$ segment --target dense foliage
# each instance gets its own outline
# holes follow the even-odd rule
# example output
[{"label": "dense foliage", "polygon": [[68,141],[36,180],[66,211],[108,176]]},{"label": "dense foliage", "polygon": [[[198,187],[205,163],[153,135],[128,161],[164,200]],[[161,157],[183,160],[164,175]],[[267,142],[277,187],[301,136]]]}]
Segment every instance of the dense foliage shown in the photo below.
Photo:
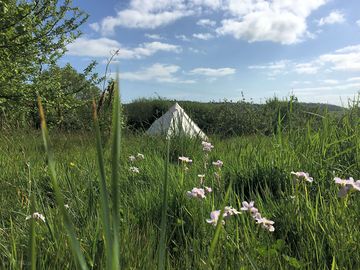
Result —
[{"label": "dense foliage", "polygon": [[86,126],[87,119],[86,114],[79,115],[79,110],[87,110],[81,104],[99,93],[95,90],[95,86],[100,80],[93,71],[95,64],[91,63],[81,75],[68,65],[62,68],[57,66],[57,60],[65,53],[67,44],[71,42],[80,35],[79,26],[85,22],[88,16],[72,4],[72,0],[35,0],[27,1],[8,0],[0,2],[0,126],[35,126],[38,120],[34,119],[38,113],[36,107],[36,99],[39,94],[46,100],[49,115],[57,115],[56,119],[49,121],[55,123],[61,128],[67,123],[72,125],[85,115],[84,123],[75,123],[75,128]]},{"label": "dense foliage", "polygon": [[[262,134],[268,135],[276,133],[280,123],[281,131],[285,131],[291,128],[292,126],[303,127],[312,119],[311,123],[313,127],[317,126],[319,120],[331,110],[330,114],[334,117],[340,117],[345,108],[334,106],[329,106],[299,103],[295,97],[290,97],[290,100],[280,100],[276,98],[268,99],[265,104],[256,104],[243,100],[236,102],[229,101],[205,103],[186,101],[178,101],[179,103],[194,121],[202,129],[208,134],[214,134],[225,137],[241,135]],[[143,131],[149,128],[152,123],[163,114],[176,102],[175,100],[153,99],[139,99],[129,104],[125,104],[124,111],[129,129],[137,131]],[[317,115],[320,117],[313,117]]]}]

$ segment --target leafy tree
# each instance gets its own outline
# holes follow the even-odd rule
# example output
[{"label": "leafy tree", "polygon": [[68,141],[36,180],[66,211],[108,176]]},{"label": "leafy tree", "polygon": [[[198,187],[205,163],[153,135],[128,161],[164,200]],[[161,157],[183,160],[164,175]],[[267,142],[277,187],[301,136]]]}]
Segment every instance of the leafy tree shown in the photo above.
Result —
[{"label": "leafy tree", "polygon": [[65,53],[67,44],[71,42],[80,35],[79,26],[85,22],[89,16],[76,7],[72,7],[72,0],[1,0],[0,5],[0,110],[3,115],[8,114],[8,109],[17,106],[17,113],[21,114],[25,108],[29,108],[28,103],[34,101],[36,94],[36,90],[33,86],[33,82],[41,74],[44,69],[50,65],[54,65],[59,58]]},{"label": "leafy tree", "polygon": [[[70,64],[61,67],[54,65],[42,72],[40,76],[34,80],[34,86],[41,97],[47,112],[48,123],[61,128],[72,129],[87,127],[91,126],[91,103],[94,98],[98,99],[101,90],[96,86],[103,80],[92,70],[96,67],[96,62],[92,62],[82,73],[78,73]],[[37,123],[38,120],[37,111],[29,108],[33,122]]]}]

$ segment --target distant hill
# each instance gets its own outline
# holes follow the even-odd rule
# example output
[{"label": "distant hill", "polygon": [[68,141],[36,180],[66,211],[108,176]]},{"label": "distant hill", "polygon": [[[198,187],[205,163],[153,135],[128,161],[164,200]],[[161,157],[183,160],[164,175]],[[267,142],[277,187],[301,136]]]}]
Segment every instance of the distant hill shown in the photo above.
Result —
[{"label": "distant hill", "polygon": [[331,104],[317,103],[306,103],[300,102],[301,105],[307,108],[315,109],[319,109],[323,110],[327,108],[328,111],[331,112],[343,112],[347,109],[341,106]]}]

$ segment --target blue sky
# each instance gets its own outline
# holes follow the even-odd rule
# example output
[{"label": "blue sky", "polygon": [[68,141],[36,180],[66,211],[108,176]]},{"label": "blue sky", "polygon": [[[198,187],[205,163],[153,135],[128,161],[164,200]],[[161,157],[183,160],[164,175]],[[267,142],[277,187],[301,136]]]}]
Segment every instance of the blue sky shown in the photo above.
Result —
[{"label": "blue sky", "polygon": [[241,94],[257,103],[275,95],[281,98],[294,94],[303,102],[321,102],[346,105],[348,97],[353,97],[360,89],[360,5],[360,1],[355,0],[162,0],[98,1],[81,0],[74,3],[90,15],[89,21],[81,27],[83,35],[68,47],[68,51],[61,63],[69,62],[80,71],[92,60],[97,60],[99,64],[97,71],[104,74],[106,60],[114,50],[120,50],[111,67],[112,73],[119,67],[121,82],[122,99],[126,102],[142,97],[154,97],[158,95],[172,99],[205,101],[229,99],[235,101],[241,99]]}]

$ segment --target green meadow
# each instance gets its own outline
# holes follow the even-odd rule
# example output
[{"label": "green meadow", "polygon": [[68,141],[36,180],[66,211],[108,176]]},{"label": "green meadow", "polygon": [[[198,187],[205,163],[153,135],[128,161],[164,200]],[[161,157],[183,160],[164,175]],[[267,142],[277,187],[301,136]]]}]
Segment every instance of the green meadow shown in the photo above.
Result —
[{"label": "green meadow", "polygon": [[[344,196],[338,197],[341,185],[335,184],[334,177],[359,179],[360,138],[358,118],[353,115],[354,110],[349,110],[340,118],[334,118],[327,114],[313,116],[305,126],[283,129],[281,117],[277,124],[277,132],[269,136],[257,134],[224,138],[211,135],[209,140],[214,147],[209,153],[204,151],[200,140],[179,137],[169,140],[132,132],[120,127],[121,114],[118,106],[114,106],[112,129],[110,133],[99,131],[96,118],[94,131],[60,132],[55,129],[48,130],[43,121],[42,130],[3,130],[0,141],[0,206],[0,269],[246,269],[360,269],[360,215],[360,192],[353,188]],[[255,220],[248,211],[241,211],[243,201],[252,201],[262,216],[273,221],[275,230],[271,232]],[[223,210],[226,205],[236,209],[241,213],[221,218],[214,224],[207,223],[213,210]],[[203,198],[192,198],[186,194],[194,188],[204,186],[211,187],[212,191]],[[292,172],[309,172],[313,182],[293,178]],[[145,156],[130,162],[129,156],[139,153]],[[189,157],[193,162],[186,164],[178,159],[182,156]],[[200,184],[198,174],[205,174],[204,185]],[[224,165],[219,169],[213,163],[220,159]],[[315,118],[319,122],[315,128],[310,124]],[[31,215],[36,212],[43,215],[43,219]],[[132,172],[130,167],[137,167],[140,173]]]}]

